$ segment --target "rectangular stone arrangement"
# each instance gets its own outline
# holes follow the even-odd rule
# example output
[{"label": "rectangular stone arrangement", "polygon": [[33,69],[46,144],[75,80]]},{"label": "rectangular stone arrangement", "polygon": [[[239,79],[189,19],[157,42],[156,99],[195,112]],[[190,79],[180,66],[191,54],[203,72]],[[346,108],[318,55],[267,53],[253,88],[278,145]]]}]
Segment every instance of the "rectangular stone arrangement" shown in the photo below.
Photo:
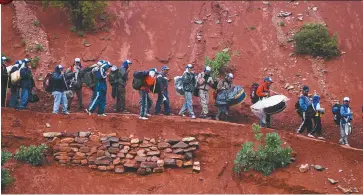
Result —
[{"label": "rectangular stone arrangement", "polygon": [[164,172],[164,167],[172,167],[177,168],[188,167],[192,167],[194,172],[200,172],[200,163],[194,160],[195,155],[195,151],[199,149],[199,144],[195,137],[185,137],[181,139],[157,139],[144,137],[143,139],[126,137],[117,137],[115,133],[107,135],[103,134],[95,134],[88,132],[66,133],[51,132],[42,134],[49,139],[53,138],[50,144],[53,151],[53,155],[55,160],[64,165],[79,165],[88,166],[93,169],[97,169],[101,171],[111,171],[117,173],[122,173],[130,171],[135,171],[140,175],[146,175],[152,173],[160,173]]}]

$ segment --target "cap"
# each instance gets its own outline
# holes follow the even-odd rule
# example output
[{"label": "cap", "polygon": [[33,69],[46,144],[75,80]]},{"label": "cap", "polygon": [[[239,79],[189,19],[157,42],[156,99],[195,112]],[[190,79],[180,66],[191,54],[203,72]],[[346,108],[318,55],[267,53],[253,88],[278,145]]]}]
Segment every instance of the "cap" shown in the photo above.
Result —
[{"label": "cap", "polygon": [[56,66],[59,68],[57,69],[63,69],[64,67],[60,64]]},{"label": "cap", "polygon": [[8,59],[4,56],[2,56],[1,59],[5,61],[6,60]]},{"label": "cap", "polygon": [[166,65],[165,65],[161,68],[162,72],[164,70],[170,70],[170,68]]},{"label": "cap", "polygon": [[207,66],[205,67],[205,71],[211,71],[211,67]]},{"label": "cap", "polygon": [[232,79],[233,79],[233,74],[231,73],[230,72],[227,76]]},{"label": "cap", "polygon": [[188,64],[187,63],[186,68],[193,68],[193,65],[192,64]]},{"label": "cap", "polygon": [[349,103],[350,99],[349,97],[345,97],[344,96],[343,101],[348,101]]},{"label": "cap", "polygon": [[156,68],[152,68],[148,71],[152,71],[157,72],[157,69]]},{"label": "cap", "polygon": [[131,64],[133,63],[129,60],[127,60],[125,61],[129,64]]},{"label": "cap", "polygon": [[273,82],[271,78],[272,77],[265,77],[264,80],[264,82],[271,82],[272,83]]},{"label": "cap", "polygon": [[97,63],[97,65],[102,66],[105,61],[103,60],[99,60]]},{"label": "cap", "polygon": [[303,88],[302,88],[304,92],[309,92],[309,87],[307,86],[303,86]]},{"label": "cap", "polygon": [[26,57],[23,61],[25,62],[23,63],[29,63],[31,61],[27,58]]},{"label": "cap", "polygon": [[81,62],[80,59],[81,58],[75,58],[74,61],[77,62]]}]

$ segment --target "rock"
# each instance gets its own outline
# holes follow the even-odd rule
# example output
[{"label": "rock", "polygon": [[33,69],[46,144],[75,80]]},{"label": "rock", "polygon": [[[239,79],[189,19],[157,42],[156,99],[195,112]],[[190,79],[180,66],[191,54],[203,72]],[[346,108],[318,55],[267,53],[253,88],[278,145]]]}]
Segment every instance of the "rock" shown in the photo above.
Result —
[{"label": "rock", "polygon": [[110,147],[111,146],[111,142],[108,140],[104,141],[102,141],[103,146],[108,147]]},{"label": "rock", "polygon": [[194,146],[199,147],[199,142],[197,141],[193,141],[188,144],[190,146]]},{"label": "rock", "polygon": [[312,7],[313,11],[317,11],[318,9],[318,7],[313,7],[313,9]]},{"label": "rock", "polygon": [[63,138],[63,140],[62,138],[60,142],[63,143],[70,143],[74,142],[74,138]]},{"label": "rock", "polygon": [[119,145],[121,144],[117,143],[112,143],[111,146],[114,147],[119,148]]},{"label": "rock", "polygon": [[220,20],[216,20],[216,24],[220,24]]},{"label": "rock", "polygon": [[118,174],[123,173],[125,172],[124,166],[122,165],[117,165],[119,166],[115,166],[115,173],[120,173]]},{"label": "rock", "polygon": [[150,140],[151,145],[152,144],[156,144],[156,140],[153,138],[151,139]]},{"label": "rock", "polygon": [[139,147],[142,148],[147,148],[152,146],[153,145],[149,144],[142,143],[142,145],[141,143]]},{"label": "rock", "polygon": [[154,147],[150,147],[150,150],[154,151],[158,150],[158,148],[153,146]]},{"label": "rock", "polygon": [[296,158],[292,157],[290,157],[290,161],[292,162],[296,161]]},{"label": "rock", "polygon": [[93,169],[97,169],[98,168],[97,165],[89,165],[89,168]]},{"label": "rock", "polygon": [[150,161],[155,162],[156,162],[160,159],[158,157],[154,156],[152,157],[151,157]]},{"label": "rock", "polygon": [[164,172],[164,168],[162,167],[157,167],[153,169],[153,172],[156,173],[163,173]]},{"label": "rock", "polygon": [[58,152],[53,154],[54,157],[57,156],[63,155],[67,155],[67,152]]},{"label": "rock", "polygon": [[326,168],[323,168],[323,167],[319,165],[315,165],[314,168],[319,171],[322,171]]},{"label": "rock", "polygon": [[344,170],[339,169],[338,171],[339,173],[343,171]]},{"label": "rock", "polygon": [[159,167],[163,167],[164,165],[164,160],[157,160],[157,166]]},{"label": "rock", "polygon": [[182,138],[182,141],[185,142],[191,142],[196,140],[196,138],[194,137],[186,137]]},{"label": "rock", "polygon": [[166,153],[168,154],[165,154],[165,158],[176,159],[184,159],[184,155],[170,153]]},{"label": "rock", "polygon": [[67,143],[61,143],[60,142],[59,147],[68,147],[70,145]]},{"label": "rock", "polygon": [[112,163],[113,165],[117,165],[121,163],[120,158],[115,158]]},{"label": "rock", "polygon": [[347,53],[343,51],[342,50],[341,55],[342,55]]},{"label": "rock", "polygon": [[43,133],[43,137],[48,138],[58,137],[62,135],[61,134],[60,132],[45,132],[47,133]]},{"label": "rock", "polygon": [[227,20],[228,23],[232,23],[232,20],[230,19]]},{"label": "rock", "polygon": [[106,135],[109,137],[116,137],[118,135],[115,133],[110,133]]},{"label": "rock", "polygon": [[171,147],[170,146],[170,144],[166,142],[160,142],[162,143],[158,143],[157,147],[159,147],[157,148],[161,150],[164,149]]},{"label": "rock", "polygon": [[197,40],[200,41],[202,40],[202,36],[198,35],[197,36]]},{"label": "rock", "polygon": [[296,157],[297,155],[298,154],[294,151],[292,151],[290,155],[292,157]]},{"label": "rock", "polygon": [[87,159],[83,159],[82,161],[81,159],[81,164],[83,165],[87,165],[88,163]]},{"label": "rock", "polygon": [[95,160],[96,160],[97,156],[92,156],[88,157],[88,163],[89,165],[93,165]]},{"label": "rock", "polygon": [[165,142],[170,144],[174,144],[179,142],[181,140],[177,139],[166,139]]},{"label": "rock", "polygon": [[141,162],[141,163],[140,167],[143,168],[156,168],[157,166],[157,162]]},{"label": "rock", "polygon": [[269,5],[269,3],[270,2],[266,1],[261,2],[265,5]]},{"label": "rock", "polygon": [[124,146],[124,150],[128,150],[126,151],[130,150],[130,146]]},{"label": "rock", "polygon": [[72,163],[75,164],[80,164],[82,162],[79,160],[72,160]]},{"label": "rock", "polygon": [[287,17],[293,14],[290,12],[284,12],[282,11],[276,15],[279,17]]},{"label": "rock", "polygon": [[164,151],[164,153],[171,153],[173,150],[170,148],[166,148]]},{"label": "rock", "polygon": [[110,157],[111,157],[111,153],[109,151],[105,151],[105,156]]},{"label": "rock", "polygon": [[141,141],[137,138],[135,139],[131,139],[131,144],[137,144]]},{"label": "rock", "polygon": [[145,168],[138,168],[137,170],[137,174],[140,175],[147,175],[148,173]]},{"label": "rock", "polygon": [[299,171],[302,173],[304,173],[308,171],[309,169],[309,165],[307,164],[302,164],[301,166],[300,164]]},{"label": "rock", "polygon": [[178,148],[179,149],[174,149],[173,152],[175,154],[179,154],[183,153],[184,149]]},{"label": "rock", "polygon": [[352,190],[348,188],[345,188],[339,185],[336,187],[343,192],[345,194],[353,193],[352,192]]},{"label": "rock", "polygon": [[109,146],[108,151],[113,154],[116,154],[121,150],[117,147],[110,147]]},{"label": "rock", "polygon": [[98,170],[102,171],[106,171],[107,169],[107,167],[105,166],[98,166]]},{"label": "rock", "polygon": [[[46,128],[50,128],[52,126],[48,123],[45,124]],[[54,137],[54,136],[53,135],[53,137]]]},{"label": "rock", "polygon": [[287,88],[288,91],[291,90],[295,89],[295,87],[291,85]]},{"label": "rock", "polygon": [[137,155],[137,151],[133,149],[134,150],[130,150],[128,153],[132,155]]},{"label": "rock", "polygon": [[136,156],[135,159],[137,162],[143,162],[147,160],[147,157]]},{"label": "rock", "polygon": [[177,167],[181,168],[183,165],[183,161],[181,160],[176,160],[176,163]]},{"label": "rock", "polygon": [[120,158],[125,158],[125,153],[119,152],[119,154],[118,152],[116,156]]},{"label": "rock", "polygon": [[83,45],[86,47],[90,47],[92,45],[89,43],[84,43]]},{"label": "rock", "polygon": [[201,20],[195,20],[194,23],[198,24],[202,24],[204,22]]},{"label": "rock", "polygon": [[193,172],[195,172],[199,173],[200,171],[200,164],[197,160],[195,163],[194,161],[193,168]]},{"label": "rock", "polygon": [[57,147],[59,148],[55,151],[64,152],[70,152],[73,150],[69,147]]},{"label": "rock", "polygon": [[61,164],[66,164],[70,162],[70,160],[59,160],[58,162]]},{"label": "rock", "polygon": [[329,178],[328,177],[328,181],[332,184],[335,184],[339,182],[333,179]]},{"label": "rock", "polygon": [[182,151],[186,152],[189,152],[194,151],[198,148],[195,147],[188,147],[190,148],[186,148]]},{"label": "rock", "polygon": [[145,151],[146,150],[142,149],[137,151],[137,155],[141,157],[145,157],[146,156]]},{"label": "rock", "polygon": [[79,150],[79,152],[86,153],[88,153],[90,151],[89,147],[83,146],[85,147],[81,147]]},{"label": "rock", "polygon": [[174,159],[168,158],[164,158],[164,166],[176,166],[176,160]]},{"label": "rock", "polygon": [[109,171],[113,171],[115,167],[114,165],[108,165],[110,166],[106,166],[106,170]]},{"label": "rock", "polygon": [[75,138],[75,142],[78,142],[76,143],[82,144],[88,141],[88,138],[84,138],[77,137]]},{"label": "rock", "polygon": [[151,158],[153,157],[149,156],[148,156],[146,160],[147,161],[151,161]]},{"label": "rock", "polygon": [[184,167],[188,167],[193,166],[193,161],[191,160],[187,160],[189,161],[184,161],[183,166]]},{"label": "rock", "polygon": [[284,88],[287,89],[288,88],[290,84],[288,83],[286,83]]},{"label": "rock", "polygon": [[129,142],[119,142],[120,145],[127,146],[131,146],[131,143]]},{"label": "rock", "polygon": [[99,142],[100,141],[100,137],[96,135],[90,135],[89,137],[90,141],[95,142]]},{"label": "rock", "polygon": [[128,159],[133,159],[135,157],[133,155],[129,154],[127,154],[126,157]]},{"label": "rock", "polygon": [[160,151],[149,151],[151,152],[147,152],[147,156],[160,156]]},{"label": "rock", "polygon": [[83,144],[74,143],[70,143],[69,145],[70,147],[79,148],[83,146]]},{"label": "rock", "polygon": [[94,160],[94,164],[99,165],[108,165],[112,162],[112,158],[110,157],[105,156],[101,157],[96,158],[95,162]]},{"label": "rock", "polygon": [[187,144],[183,142],[178,142],[178,143],[173,145],[172,147],[173,149],[178,148],[184,148],[188,147],[188,144]]},{"label": "rock", "polygon": [[133,148],[135,148],[139,147],[139,144],[131,144],[132,149]]},{"label": "rock", "polygon": [[58,160],[70,160],[71,158],[65,155],[58,155],[60,156],[55,156],[55,159]]},{"label": "rock", "polygon": [[92,133],[89,132],[79,132],[79,137],[87,137]]},{"label": "rock", "polygon": [[192,152],[188,152],[184,154],[184,159],[189,160],[193,158],[193,153]]},{"label": "rock", "polygon": [[119,142],[119,138],[117,137],[110,137],[108,140],[112,143],[118,143]]},{"label": "rock", "polygon": [[81,160],[86,159],[86,157],[85,153],[80,152],[76,152],[72,159],[77,160]]},{"label": "rock", "polygon": [[108,140],[110,138],[108,136],[104,136],[100,138],[100,141],[103,142]]},{"label": "rock", "polygon": [[97,157],[100,157],[105,156],[105,151],[101,150],[98,150],[97,153]]},{"label": "rock", "polygon": [[131,140],[131,138],[127,137],[121,137],[120,140],[122,142],[130,142]]},{"label": "rock", "polygon": [[152,138],[144,137],[144,141],[147,140],[145,141],[150,141],[151,139]]},{"label": "rock", "polygon": [[299,21],[303,21],[303,16],[298,16],[300,17],[297,17]]}]

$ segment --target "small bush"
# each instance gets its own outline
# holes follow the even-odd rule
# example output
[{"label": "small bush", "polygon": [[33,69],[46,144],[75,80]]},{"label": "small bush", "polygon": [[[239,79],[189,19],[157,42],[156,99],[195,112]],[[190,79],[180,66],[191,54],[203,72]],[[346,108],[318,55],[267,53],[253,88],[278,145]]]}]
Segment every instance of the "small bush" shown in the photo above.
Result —
[{"label": "small bush", "polygon": [[35,166],[35,165],[39,165],[43,164],[45,158],[44,152],[46,151],[47,147],[46,145],[42,144],[43,145],[36,146],[32,145],[28,147],[22,146],[21,146],[15,154],[14,158],[17,160],[31,164]]},{"label": "small bush", "polygon": [[280,26],[285,27],[286,25],[282,20],[279,24]]},{"label": "small bush", "polygon": [[242,149],[238,152],[235,160],[234,161],[234,170],[236,173],[240,173],[243,171],[247,171],[252,169],[261,172],[265,175],[268,175],[278,168],[284,167],[291,163],[290,159],[290,155],[292,151],[290,147],[284,148],[281,147],[281,143],[280,136],[276,133],[267,133],[264,138],[264,142],[262,142],[263,135],[260,131],[260,127],[253,123],[253,131],[256,139],[259,143],[258,147],[252,142],[246,142],[242,145]]},{"label": "small bush", "polygon": [[[13,180],[13,179],[10,174],[8,170],[9,169],[1,168],[1,186],[4,187],[10,184]],[[12,153],[11,153],[7,151],[2,151],[1,154],[1,164],[4,165],[7,161],[8,160],[12,157]]]},{"label": "small bush", "polygon": [[33,68],[36,68],[39,63],[40,59],[38,56],[36,56],[32,59],[31,63],[31,67]]},{"label": "small bush", "polygon": [[249,28],[250,30],[254,30],[257,29],[253,26],[250,26]]},{"label": "small bush", "polygon": [[35,50],[36,52],[43,51],[43,49],[44,49],[42,44],[39,43],[35,45]]},{"label": "small bush", "polygon": [[76,32],[77,30],[76,26],[72,26],[70,29],[71,32]]},{"label": "small bush", "polygon": [[20,46],[25,46],[26,44],[26,43],[25,39],[22,39],[20,43],[22,45]]},{"label": "small bush", "polygon": [[324,25],[315,23],[307,23],[309,24],[304,24],[300,30],[293,37],[296,43],[295,50],[296,54],[308,54],[314,56],[314,57],[319,56],[329,59],[329,58],[340,55],[340,50],[339,52],[338,45],[337,36],[330,36],[328,30]]},{"label": "small bush", "polygon": [[84,37],[84,32],[82,31],[78,31],[77,34],[79,37]]},{"label": "small bush", "polygon": [[7,151],[2,151],[1,154],[1,164],[4,165],[7,161],[8,160],[12,157],[12,153],[11,153]]},{"label": "small bush", "polygon": [[34,20],[33,23],[33,25],[38,27],[39,25],[39,21],[38,20]]},{"label": "small bush", "polygon": [[228,52],[223,51],[221,52],[217,52],[215,58],[212,60],[207,57],[205,59],[205,65],[206,65],[210,66],[212,70],[212,74],[213,78],[217,78],[223,70],[225,68],[228,66],[228,62],[230,61],[230,56],[228,53]]}]

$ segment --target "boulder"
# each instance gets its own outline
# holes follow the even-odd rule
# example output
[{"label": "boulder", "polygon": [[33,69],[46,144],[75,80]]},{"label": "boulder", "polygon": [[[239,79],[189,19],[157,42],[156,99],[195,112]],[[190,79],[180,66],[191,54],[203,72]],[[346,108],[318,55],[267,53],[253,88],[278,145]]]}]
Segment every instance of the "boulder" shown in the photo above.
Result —
[{"label": "boulder", "polygon": [[130,144],[139,144],[140,140],[137,138],[133,139],[132,138],[130,142],[132,143]]},{"label": "boulder", "polygon": [[308,171],[309,169],[309,165],[307,164],[302,164],[301,166],[300,164],[299,171],[302,173],[304,173]]},{"label": "boulder", "polygon": [[117,165],[121,163],[120,158],[115,158],[113,161],[113,165]]},{"label": "boulder", "polygon": [[79,152],[88,153],[90,151],[89,147],[83,146],[85,147],[81,147],[79,150]]},{"label": "boulder", "polygon": [[95,142],[99,142],[100,141],[100,137],[96,135],[90,135],[89,137],[90,141]]},{"label": "boulder", "polygon": [[153,169],[153,172],[156,173],[163,173],[164,172],[164,168],[162,167],[157,167]]},{"label": "boulder", "polygon": [[135,159],[137,162],[142,162],[147,160],[147,157],[136,156]]},{"label": "boulder", "polygon": [[166,153],[165,156],[165,158],[176,159],[184,159],[184,155],[170,153]]},{"label": "boulder", "polygon": [[117,147],[110,147],[109,146],[108,151],[113,154],[116,154],[121,150]]},{"label": "boulder", "polygon": [[84,138],[77,137],[75,138],[75,142],[78,142],[76,143],[82,144],[88,141],[88,138]]},{"label": "boulder", "polygon": [[141,163],[140,167],[143,168],[156,168],[157,166],[157,162],[141,162]]},{"label": "boulder", "polygon": [[171,147],[170,146],[170,144],[166,142],[160,142],[162,143],[158,143],[157,148],[161,150],[164,149]]},{"label": "boulder", "polygon": [[176,160],[174,159],[168,158],[164,158],[164,166],[176,166]]},{"label": "boulder", "polygon": [[141,157],[145,157],[146,156],[145,151],[146,150],[142,149],[137,151],[137,155]]},{"label": "boulder", "polygon": [[181,160],[176,160],[176,166],[180,168],[183,166],[183,161]]},{"label": "boulder", "polygon": [[183,167],[188,167],[193,166],[193,161],[191,160],[187,160],[189,161],[184,161],[183,163]]},{"label": "boulder", "polygon": [[130,142],[131,140],[131,138],[127,137],[122,137],[121,136],[120,141],[125,142]]},{"label": "boulder", "polygon": [[60,137],[62,134],[59,132],[45,132],[47,133],[43,133],[43,137],[47,138]]},{"label": "boulder", "polygon": [[147,152],[147,156],[160,156],[160,151],[149,151],[151,152]]},{"label": "boulder", "polygon": [[183,142],[179,142],[176,144],[172,145],[171,149],[172,147],[174,149],[179,148],[187,148],[188,146],[189,145]]},{"label": "boulder", "polygon": [[108,165],[112,162],[112,158],[110,157],[105,156],[101,157],[96,158],[95,162],[94,160],[94,164],[99,165]]},{"label": "boulder", "polygon": [[79,132],[79,137],[86,137],[90,136],[91,133],[89,132],[81,132],[83,131]]},{"label": "boulder", "polygon": [[184,151],[184,149],[178,148],[179,149],[174,149],[173,152],[175,154],[182,154]]},{"label": "boulder", "polygon": [[69,143],[67,144],[74,142],[74,138],[63,138],[63,140],[62,138],[60,142],[63,143]]},{"label": "boulder", "polygon": [[108,140],[112,143],[118,143],[119,142],[119,138],[117,137],[110,137]]},{"label": "boulder", "polygon": [[107,169],[107,167],[105,166],[98,166],[98,170],[102,171],[106,171]]},{"label": "boulder", "polygon": [[126,157],[128,159],[133,159],[135,157],[133,155],[129,154],[127,154]]},{"label": "boulder", "polygon": [[151,145],[152,144],[156,144],[156,140],[153,138],[151,139],[150,140]]},{"label": "boulder", "polygon": [[196,138],[194,137],[186,137],[182,138],[182,141],[185,142],[191,142],[196,140]]},{"label": "boulder", "polygon": [[124,166],[122,165],[119,165],[115,166],[115,173],[119,173],[120,174],[125,172]]},{"label": "boulder", "polygon": [[164,160],[158,160],[157,163],[158,168],[159,167],[163,167],[164,165]]},{"label": "boulder", "polygon": [[124,164],[125,167],[132,168],[139,168],[139,164],[135,161],[137,160],[132,159],[128,159]]}]

